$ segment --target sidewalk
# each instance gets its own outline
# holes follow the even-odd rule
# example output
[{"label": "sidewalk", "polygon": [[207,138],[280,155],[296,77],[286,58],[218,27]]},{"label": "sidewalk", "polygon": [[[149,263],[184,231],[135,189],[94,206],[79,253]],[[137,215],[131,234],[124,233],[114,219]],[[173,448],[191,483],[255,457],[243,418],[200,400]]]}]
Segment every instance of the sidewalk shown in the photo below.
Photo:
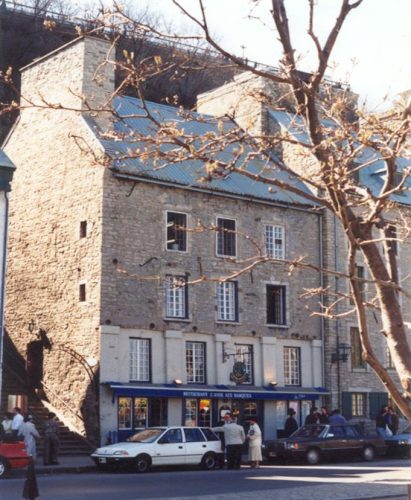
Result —
[{"label": "sidewalk", "polygon": [[76,456],[63,456],[59,457],[59,465],[43,465],[42,458],[41,456],[36,459],[35,464],[35,472],[38,474],[67,473],[73,473],[88,472],[96,470],[96,466],[92,460],[88,455],[80,455]]}]

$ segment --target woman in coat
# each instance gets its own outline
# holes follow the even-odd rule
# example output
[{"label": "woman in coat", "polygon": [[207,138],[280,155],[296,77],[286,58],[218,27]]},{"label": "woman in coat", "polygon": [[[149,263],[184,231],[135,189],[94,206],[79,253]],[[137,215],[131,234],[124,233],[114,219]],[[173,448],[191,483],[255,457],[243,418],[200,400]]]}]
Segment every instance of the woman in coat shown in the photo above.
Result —
[{"label": "woman in coat", "polygon": [[40,435],[37,430],[33,422],[33,418],[30,414],[24,418],[24,421],[21,425],[19,429],[19,435],[23,436],[27,451],[28,454],[32,456],[33,460],[37,459],[36,458],[36,440],[40,438]]},{"label": "woman in coat", "polygon": [[261,449],[262,443],[262,434],[260,428],[255,419],[249,419],[250,427],[247,434],[248,444],[248,459],[250,462],[250,468],[259,468],[259,464],[262,459],[262,453]]}]

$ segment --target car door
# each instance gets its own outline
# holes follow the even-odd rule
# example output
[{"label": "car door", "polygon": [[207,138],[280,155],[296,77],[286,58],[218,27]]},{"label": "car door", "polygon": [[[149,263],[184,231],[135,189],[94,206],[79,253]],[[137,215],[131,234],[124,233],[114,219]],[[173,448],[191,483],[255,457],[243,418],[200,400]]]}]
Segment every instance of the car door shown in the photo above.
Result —
[{"label": "car door", "polygon": [[154,465],[177,465],[186,463],[186,446],[183,440],[182,428],[170,428],[154,443],[154,451],[152,459]]},{"label": "car door", "polygon": [[348,444],[348,440],[346,439],[343,426],[337,425],[331,425],[328,430],[323,443],[323,448],[324,454],[330,457],[336,457],[345,455],[347,452]]},{"label": "car door", "polygon": [[199,428],[193,427],[189,428],[184,428],[186,451],[186,463],[193,464],[199,464],[202,458],[207,451],[208,447],[208,443],[205,437]]},{"label": "car door", "polygon": [[345,426],[344,429],[347,440],[347,455],[352,456],[359,455],[364,447],[365,440],[359,433],[355,427],[351,426]]}]

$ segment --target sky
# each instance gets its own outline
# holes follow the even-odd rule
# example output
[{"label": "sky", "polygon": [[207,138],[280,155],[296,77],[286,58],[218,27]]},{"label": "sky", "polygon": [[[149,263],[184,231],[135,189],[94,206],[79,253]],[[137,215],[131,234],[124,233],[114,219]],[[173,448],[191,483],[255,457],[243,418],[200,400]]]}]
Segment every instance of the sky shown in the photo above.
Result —
[{"label": "sky", "polygon": [[[411,89],[411,0],[363,0],[362,4],[351,12],[341,32],[331,59],[332,67],[327,71],[327,75],[334,80],[350,83],[352,90],[360,95],[360,102],[364,103],[369,110],[381,109],[400,92]],[[272,19],[269,13],[271,0],[204,0],[210,28],[224,48],[238,55],[243,55],[249,59],[277,67],[281,52]],[[300,69],[311,72],[315,67],[315,53],[313,44],[307,35],[307,0],[287,0],[286,5],[291,28],[292,40],[301,63]],[[173,24],[175,31],[183,33],[190,29],[190,23],[169,0],[128,0],[132,5],[141,8],[148,6],[152,11],[161,13]],[[315,28],[321,42],[324,41],[337,15],[341,0],[317,0],[317,15],[314,21]],[[181,0],[182,4],[194,14],[198,13],[197,0]]]}]

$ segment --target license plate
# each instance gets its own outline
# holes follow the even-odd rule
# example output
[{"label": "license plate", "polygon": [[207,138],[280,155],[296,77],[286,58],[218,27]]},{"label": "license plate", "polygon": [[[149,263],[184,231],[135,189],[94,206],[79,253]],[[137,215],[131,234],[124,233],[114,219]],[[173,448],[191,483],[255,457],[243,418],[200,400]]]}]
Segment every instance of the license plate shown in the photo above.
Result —
[{"label": "license plate", "polygon": [[271,457],[276,457],[277,455],[277,453],[272,451],[267,454]]},{"label": "license plate", "polygon": [[106,458],[99,458],[99,463],[106,463],[107,459],[106,461]]}]

